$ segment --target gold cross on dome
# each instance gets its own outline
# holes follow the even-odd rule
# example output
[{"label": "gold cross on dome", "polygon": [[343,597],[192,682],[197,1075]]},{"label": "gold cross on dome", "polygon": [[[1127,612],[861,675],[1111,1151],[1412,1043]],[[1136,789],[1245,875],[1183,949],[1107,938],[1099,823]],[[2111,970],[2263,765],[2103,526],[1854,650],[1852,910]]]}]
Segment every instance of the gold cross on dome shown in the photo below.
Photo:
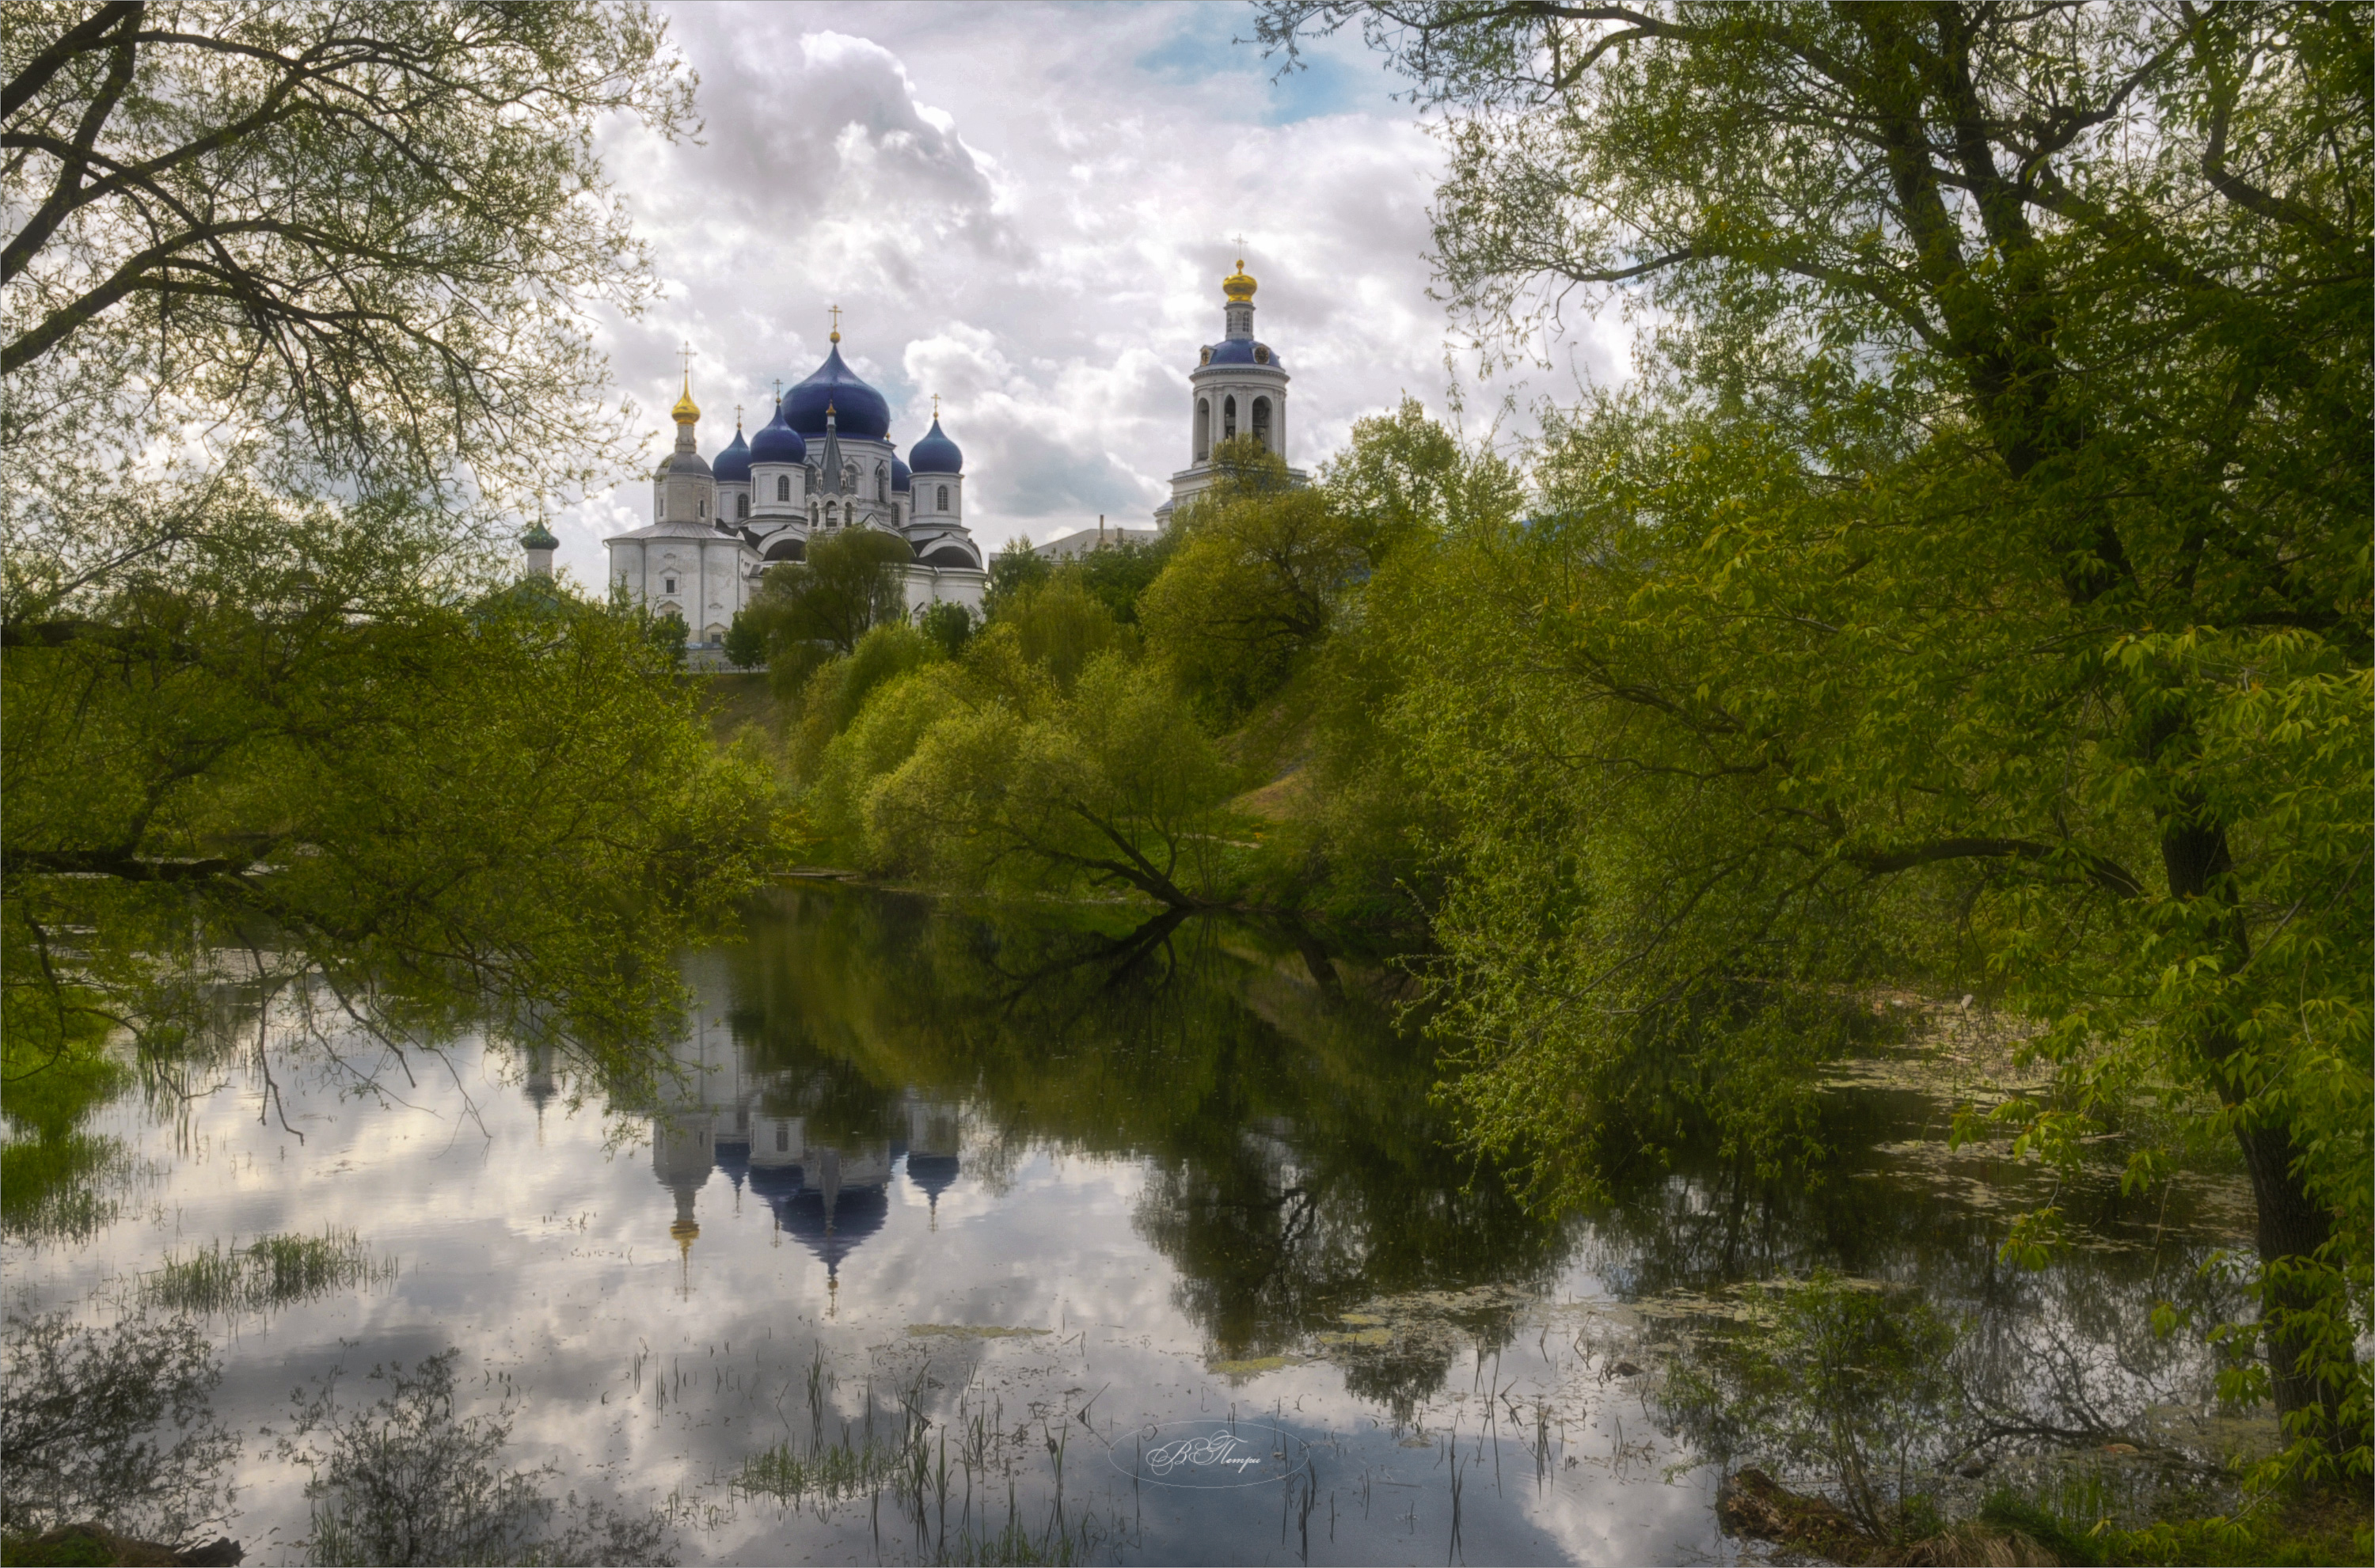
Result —
[{"label": "gold cross on dome", "polygon": [[940,395],[936,393],[932,395],[933,400],[933,417],[936,424],[939,418],[939,409]]},{"label": "gold cross on dome", "polygon": [[831,341],[836,343],[840,342],[839,319],[843,309],[836,304],[829,307],[833,324]]},{"label": "gold cross on dome", "polygon": [[694,356],[694,351],[688,339],[679,350],[679,356],[683,365],[685,373],[689,381],[689,370],[691,359]]},{"label": "gold cross on dome", "polygon": [[737,402],[736,410],[738,431],[741,427],[743,422],[743,406]]}]

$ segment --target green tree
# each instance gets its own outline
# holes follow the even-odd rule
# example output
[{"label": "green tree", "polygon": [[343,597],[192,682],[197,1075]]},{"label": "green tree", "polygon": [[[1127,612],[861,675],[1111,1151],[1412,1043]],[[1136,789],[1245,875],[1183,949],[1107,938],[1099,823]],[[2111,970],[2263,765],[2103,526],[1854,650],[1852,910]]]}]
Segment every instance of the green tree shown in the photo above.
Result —
[{"label": "green tree", "polygon": [[358,489],[432,501],[382,521],[435,532],[453,545],[508,550],[516,510],[632,463],[635,446],[604,396],[608,372],[591,340],[597,308],[638,309],[656,284],[596,157],[593,126],[617,113],[669,136],[691,125],[692,82],[647,9],[583,3],[512,9],[441,3],[361,15],[325,0],[265,8],[189,0],[188,4],[9,5],[0,15],[0,183],[18,223],[0,253],[0,437],[12,454],[5,619],[12,639],[67,606],[77,591],[140,564],[171,571],[179,549],[209,525],[219,485],[250,475],[276,492],[337,497]]},{"label": "green tree", "polygon": [[[95,604],[106,632],[12,652],[0,668],[11,734],[1,757],[8,952],[0,984],[13,1045],[71,1051],[78,1018],[132,1028],[143,1047],[167,1052],[205,1022],[208,1003],[189,979],[215,965],[214,947],[272,933],[257,980],[268,986],[313,974],[357,1005],[409,995],[424,1023],[456,1008],[495,1008],[497,1022],[618,1040],[665,1013],[673,990],[650,984],[687,925],[706,921],[746,880],[770,833],[763,763],[715,749],[689,690],[640,620],[537,584],[460,607],[397,595],[412,570],[373,522],[322,509],[306,520],[267,511],[245,549],[219,523],[208,538],[228,555],[176,584]],[[250,595],[292,607],[267,619],[254,613]]]},{"label": "green tree", "polygon": [[796,690],[823,658],[833,653],[850,654],[872,627],[904,620],[904,589],[900,569],[914,560],[913,549],[897,535],[872,529],[853,529],[811,540],[805,560],[782,562],[769,568],[745,614],[760,630],[780,690]]},{"label": "green tree", "polygon": [[1961,909],[1978,957],[2046,1027],[2034,1048],[2059,1069],[2058,1093],[2006,1106],[2030,1149],[2068,1161],[2140,1082],[2174,1080],[2214,1096],[2256,1193],[2266,1385],[2295,1432],[2367,1465],[2368,1373],[2353,1357],[2369,1315],[2367,763],[2369,639],[2370,46],[2363,15],[2345,7],[1658,5],[1571,7],[1274,3],[1261,26],[1273,45],[1354,21],[1413,78],[1451,147],[1436,239],[1455,310],[1489,342],[1517,343],[1571,303],[1627,291],[1659,307],[1630,449],[1578,430],[1549,477],[1554,515],[1524,536],[1480,541],[1413,718],[1477,825],[1448,930],[1471,1033],[1474,1124],[1491,1138],[1551,1136],[1572,1122],[1557,1058],[1615,1061],[1641,1026],[1610,988],[1659,997],[1663,1025],[1797,1080],[1776,1030],[1822,985],[1901,961],[1921,918],[1948,928]]},{"label": "green tree", "polygon": [[1076,556],[1064,564],[1063,572],[1075,578],[1089,595],[1103,604],[1117,621],[1126,626],[1138,624],[1138,601],[1167,564],[1179,536],[1176,530],[1166,529],[1151,541],[1125,537]]},{"label": "green tree", "polygon": [[1105,604],[1091,593],[1079,575],[1066,570],[1043,583],[1017,589],[1001,607],[998,623],[1000,637],[1011,637],[1017,654],[1034,669],[1045,673],[1059,691],[1069,692],[1084,668],[1098,654],[1132,643]]},{"label": "green tree", "polygon": [[866,795],[866,831],[874,857],[964,886],[1022,888],[1119,885],[1181,909],[1212,903],[1219,885],[1214,836],[1219,807],[1231,791],[1227,771],[1163,677],[1110,651],[1090,659],[1072,691],[1033,715],[996,697],[965,704],[924,730],[910,754]]},{"label": "green tree", "polygon": [[1295,727],[1273,747],[1284,766],[1300,768],[1285,819],[1271,836],[1272,902],[1302,906],[1334,923],[1393,928],[1419,939],[1443,897],[1444,846],[1458,831],[1445,800],[1390,718],[1414,680],[1426,678],[1411,662],[1421,643],[1406,632],[1424,619],[1442,570],[1445,541],[1511,524],[1526,499],[1518,471],[1495,452],[1467,450],[1412,398],[1390,413],[1355,420],[1347,447],[1322,465],[1320,489],[1371,565],[1340,602],[1327,639],[1296,678]]},{"label": "green tree", "polygon": [[1325,490],[1289,489],[1282,462],[1243,437],[1215,454],[1230,473],[1175,522],[1179,540],[1162,575],[1145,591],[1137,607],[1151,647],[1223,722],[1240,717],[1285,681],[1299,661],[1327,636],[1344,596],[1372,565],[1363,529],[1338,509]]},{"label": "green tree", "polygon": [[1010,540],[989,561],[983,610],[987,618],[996,619],[1016,594],[1048,581],[1054,571],[1048,560],[1037,554],[1025,536]]},{"label": "green tree", "polygon": [[760,623],[747,607],[736,612],[729,625],[724,645],[725,654],[734,666],[740,669],[753,669],[763,666],[767,659],[764,633]]},{"label": "green tree", "polygon": [[946,656],[954,658],[960,655],[976,630],[976,617],[967,606],[951,601],[935,601],[926,611],[918,622],[919,629],[939,646]]},{"label": "green tree", "polygon": [[796,771],[804,778],[809,777],[827,747],[857,718],[875,692],[910,671],[941,659],[939,645],[922,631],[901,621],[890,621],[868,630],[847,656],[832,658],[817,667],[801,689],[795,757]]},{"label": "green tree", "polygon": [[[666,135],[690,124],[691,83],[649,13],[638,8],[190,5],[10,6],[0,19],[0,177],[18,223],[0,254],[0,431],[12,463],[0,596],[0,695],[10,718],[0,757],[0,1008],[12,1100],[115,1030],[163,1062],[209,1020],[206,987],[235,950],[262,987],[315,986],[401,1044],[471,1023],[616,1045],[672,1009],[668,951],[748,882],[769,841],[767,785],[754,760],[719,756],[644,623],[543,581],[506,585],[518,509],[633,459],[590,335],[598,311],[637,308],[655,283],[594,155],[596,127],[620,116]],[[632,1052],[609,1052],[607,1067],[642,1070]]]}]

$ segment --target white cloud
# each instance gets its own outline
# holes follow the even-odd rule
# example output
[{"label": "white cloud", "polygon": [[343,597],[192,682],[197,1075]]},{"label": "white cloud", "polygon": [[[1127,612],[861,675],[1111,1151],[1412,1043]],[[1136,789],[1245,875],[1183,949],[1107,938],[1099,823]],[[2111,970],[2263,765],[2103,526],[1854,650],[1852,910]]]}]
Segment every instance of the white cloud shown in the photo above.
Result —
[{"label": "white cloud", "polygon": [[[966,456],[968,519],[987,548],[1109,517],[1141,523],[1186,457],[1186,371],[1222,328],[1218,282],[1236,256],[1235,235],[1260,282],[1258,329],[1294,373],[1290,458],[1307,466],[1342,442],[1353,419],[1411,393],[1445,409],[1447,328],[1440,306],[1427,296],[1427,216],[1441,154],[1373,60],[1349,41],[1321,48],[1310,70],[1278,82],[1258,49],[1230,41],[1251,23],[1235,6],[706,6],[676,7],[672,22],[702,80],[703,140],[667,146],[622,125],[605,150],[669,284],[668,299],[609,335],[615,373],[660,438],[677,389],[677,345],[690,340],[704,453],[727,442],[737,403],[750,429],[765,419],[775,382],[803,378],[824,356],[828,304],[843,305],[844,355],[892,400],[894,439],[908,445],[928,429],[932,393]],[[635,478],[561,520],[563,562],[589,584],[602,579],[601,536],[648,513],[649,484]],[[1622,337],[1589,333],[1576,341],[1600,374],[1622,367]],[[1506,385],[1468,402],[1489,410]]]}]

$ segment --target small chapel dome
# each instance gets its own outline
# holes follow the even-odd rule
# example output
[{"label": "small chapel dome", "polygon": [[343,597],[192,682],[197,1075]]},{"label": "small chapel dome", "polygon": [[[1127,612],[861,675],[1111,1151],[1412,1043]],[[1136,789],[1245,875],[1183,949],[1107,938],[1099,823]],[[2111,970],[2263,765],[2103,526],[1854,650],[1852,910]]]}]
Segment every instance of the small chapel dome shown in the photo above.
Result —
[{"label": "small chapel dome", "polygon": [[783,406],[779,401],[774,416],[751,442],[749,451],[749,462],[801,465],[806,462],[806,444],[800,434],[786,422]]},{"label": "small chapel dome", "polygon": [[912,472],[916,474],[961,474],[963,461],[961,450],[943,432],[937,416],[929,432],[912,448],[910,454]]},{"label": "small chapel dome", "polygon": [[1240,256],[1236,263],[1236,270],[1222,281],[1225,298],[1235,303],[1249,303],[1258,289],[1256,279],[1245,272],[1243,260]]},{"label": "small chapel dome", "polygon": [[751,452],[738,425],[733,442],[717,455],[714,465],[715,477],[721,482],[737,483],[749,481]]},{"label": "small chapel dome", "polygon": [[854,373],[842,359],[836,342],[824,363],[808,378],[786,392],[782,409],[788,424],[806,436],[821,436],[825,432],[827,407],[834,409],[840,436],[886,440],[891,417],[885,397]]},{"label": "small chapel dome", "polygon": [[696,452],[679,452],[671,454],[666,466],[670,475],[686,475],[711,476],[712,471],[709,463]]},{"label": "small chapel dome", "polygon": [[907,463],[894,456],[892,465],[892,489],[894,493],[909,493],[912,489],[912,472]]}]

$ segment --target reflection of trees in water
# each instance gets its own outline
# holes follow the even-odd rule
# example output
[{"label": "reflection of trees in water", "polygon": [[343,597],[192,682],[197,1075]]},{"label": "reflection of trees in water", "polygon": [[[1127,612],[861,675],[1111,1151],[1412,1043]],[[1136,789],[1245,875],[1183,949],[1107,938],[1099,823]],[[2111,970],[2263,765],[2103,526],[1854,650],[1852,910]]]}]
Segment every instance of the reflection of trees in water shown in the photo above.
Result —
[{"label": "reflection of trees in water", "polygon": [[[1360,1003],[1312,986],[1301,941],[1208,919],[963,911],[924,900],[835,892],[786,895],[727,954],[733,1032],[767,1113],[802,1120],[811,1142],[852,1150],[897,1141],[919,1104],[965,1107],[964,1169],[988,1185],[1035,1147],[1148,1162],[1135,1224],[1179,1271],[1175,1298],[1226,1358],[1283,1352],[1371,1298],[1492,1287],[1457,1324],[1461,1337],[1495,1346],[1513,1331],[1512,1297],[1538,1287],[1575,1251],[1621,1297],[1644,1298],[1826,1269],[1910,1286],[1975,1323],[1965,1358],[1999,1420],[2075,1429],[2122,1422],[2137,1406],[2193,1389],[2205,1367],[2200,1345],[2148,1333],[2153,1302],[2234,1308],[2198,1269],[2204,1244],[2139,1223],[2099,1190],[2063,1196],[2074,1217],[2134,1246],[2076,1254],[2038,1273],[2000,1260],[2001,1219],[1986,1207],[1869,1151],[1938,1116],[1932,1102],[1866,1092],[1825,1102],[1829,1164],[1767,1182],[1685,1149],[1670,1170],[1639,1175],[1586,1226],[1550,1226],[1527,1218],[1494,1179],[1448,1149],[1430,1049]],[[1442,1384],[1450,1337],[1396,1337],[1391,1346],[1349,1347],[1339,1357],[1355,1391],[1404,1409]]]},{"label": "reflection of trees in water", "polygon": [[[918,900],[799,895],[783,900],[778,918],[757,921],[735,976],[736,1020],[758,1067],[808,1085],[854,1127],[868,1103],[887,1108],[904,1090],[966,1102],[975,1147],[1016,1151],[1036,1143],[1094,1156],[1146,1159],[1151,1168],[1136,1224],[1181,1273],[1176,1297],[1226,1357],[1275,1353],[1371,1295],[1483,1284],[1539,1285],[1555,1266],[1563,1232],[1526,1218],[1495,1181],[1447,1150],[1445,1121],[1426,1097],[1435,1075],[1426,1045],[1393,1032],[1384,1017],[1311,987],[1297,945],[1212,921],[1165,916],[1149,925],[946,913]],[[1441,1353],[1365,1368],[1379,1397],[1404,1401],[1438,1385],[1447,1363]]]},{"label": "reflection of trees in water", "polygon": [[2155,1304],[2168,1302],[2210,1323],[2247,1311],[2239,1290],[2209,1263],[2215,1242],[2136,1222],[2134,1206],[2091,1189],[2062,1194],[2082,1244],[2037,1271],[2003,1259],[2001,1215],[1891,1170],[1864,1151],[1904,1126],[1874,1095],[1847,1103],[1827,1134],[1839,1157],[1816,1173],[1760,1182],[1742,1167],[1687,1162],[1659,1179],[1640,1182],[1595,1216],[1579,1243],[1579,1255],[1623,1297],[1714,1291],[1736,1281],[1804,1277],[1818,1268],[1908,1287],[1968,1324],[1958,1359],[1981,1426],[2013,1435],[2133,1433],[2146,1407],[2204,1403],[2216,1362],[2197,1334],[2155,1335],[2150,1325]]}]

